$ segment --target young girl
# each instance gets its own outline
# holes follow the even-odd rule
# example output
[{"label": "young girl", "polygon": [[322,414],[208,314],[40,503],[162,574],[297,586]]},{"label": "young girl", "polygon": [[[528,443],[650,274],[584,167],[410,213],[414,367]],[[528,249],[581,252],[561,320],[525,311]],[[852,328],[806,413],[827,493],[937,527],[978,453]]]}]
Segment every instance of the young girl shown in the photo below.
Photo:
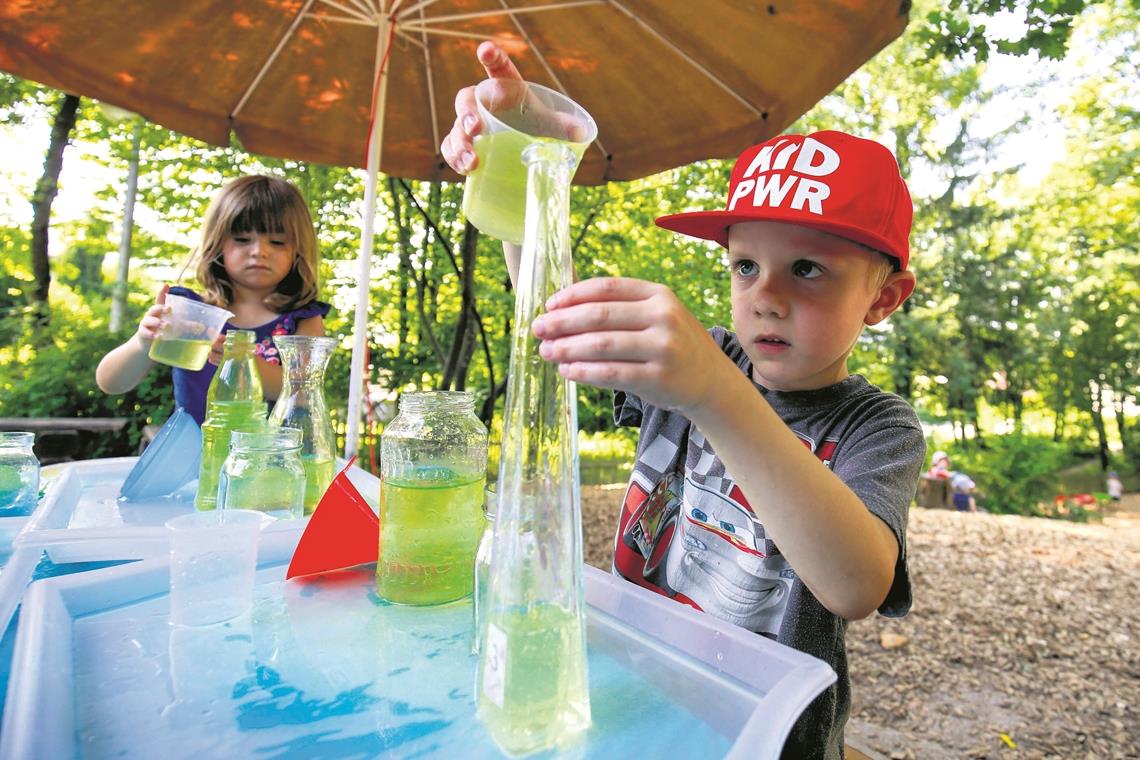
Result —
[{"label": "young girl", "polygon": [[[150,346],[163,325],[167,292],[226,308],[235,315],[222,332],[239,329],[256,331],[258,365],[267,402],[277,399],[282,383],[281,362],[271,336],[293,334],[323,336],[323,319],[331,306],[316,299],[318,288],[317,245],[310,213],[300,193],[285,180],[263,176],[246,176],[227,183],[212,201],[206,213],[201,240],[191,256],[202,294],[180,287],[163,286],[155,303],[142,319],[134,336],[104,356],[96,371],[97,384],[107,394],[120,394],[135,388],[155,364],[147,357]],[[176,405],[183,407],[201,424],[204,418],[206,394],[221,357],[223,336],[219,336],[203,369],[196,371],[173,368]]]}]

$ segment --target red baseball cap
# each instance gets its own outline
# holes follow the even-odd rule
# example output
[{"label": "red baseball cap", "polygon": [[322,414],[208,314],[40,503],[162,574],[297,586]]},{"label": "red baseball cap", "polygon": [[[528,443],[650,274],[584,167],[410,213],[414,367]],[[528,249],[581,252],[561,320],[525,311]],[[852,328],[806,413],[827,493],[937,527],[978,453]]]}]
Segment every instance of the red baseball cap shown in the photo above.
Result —
[{"label": "red baseball cap", "polygon": [[876,249],[898,259],[899,270],[905,270],[909,261],[909,240],[913,211],[910,195],[893,154],[881,144],[838,131],[823,131],[805,135],[782,135],[746,149],[736,161],[730,177],[726,210],[672,214],[655,219],[658,227],[727,245],[729,225],[750,221],[772,221],[800,225],[837,235]]}]

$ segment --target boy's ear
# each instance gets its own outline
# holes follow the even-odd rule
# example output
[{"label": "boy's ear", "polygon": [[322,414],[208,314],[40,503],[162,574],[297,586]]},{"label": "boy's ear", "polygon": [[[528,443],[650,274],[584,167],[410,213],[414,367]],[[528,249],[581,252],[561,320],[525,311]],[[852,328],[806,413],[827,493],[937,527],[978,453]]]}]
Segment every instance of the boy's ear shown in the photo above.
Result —
[{"label": "boy's ear", "polygon": [[879,290],[878,297],[870,306],[864,319],[865,325],[875,325],[882,321],[901,306],[913,291],[916,285],[916,279],[914,273],[909,271],[891,273]]}]

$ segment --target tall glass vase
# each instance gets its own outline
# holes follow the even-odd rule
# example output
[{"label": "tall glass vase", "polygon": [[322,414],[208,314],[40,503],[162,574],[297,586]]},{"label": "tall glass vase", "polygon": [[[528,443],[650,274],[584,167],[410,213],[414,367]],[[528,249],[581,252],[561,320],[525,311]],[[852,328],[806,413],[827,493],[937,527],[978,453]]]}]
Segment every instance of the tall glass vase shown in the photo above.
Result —
[{"label": "tall glass vase", "polygon": [[531,326],[549,296],[572,282],[568,217],[570,182],[577,159],[564,143],[546,142],[531,145],[522,152],[528,175],[524,241],[517,294],[498,484],[498,505],[492,542],[490,582],[477,687],[478,714],[499,746],[513,756],[572,745],[590,725],[582,567],[583,560],[577,446],[576,386],[558,374],[556,365],[541,360]]},{"label": "tall glass vase", "polygon": [[292,335],[274,336],[274,341],[282,358],[283,380],[281,393],[273,408],[269,418],[271,424],[299,429],[302,433],[301,459],[306,477],[304,514],[312,514],[335,475],[335,435],[323,390],[324,378],[328,363],[337,344],[336,339],[331,337]]}]

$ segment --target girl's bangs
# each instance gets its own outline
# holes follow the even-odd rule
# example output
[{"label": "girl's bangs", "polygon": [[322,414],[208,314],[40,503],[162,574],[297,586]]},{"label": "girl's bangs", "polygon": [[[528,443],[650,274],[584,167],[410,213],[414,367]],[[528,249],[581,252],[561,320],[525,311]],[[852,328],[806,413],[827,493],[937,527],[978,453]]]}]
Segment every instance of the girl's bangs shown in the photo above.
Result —
[{"label": "girl's bangs", "polygon": [[231,234],[251,233],[264,234],[283,234],[287,232],[284,221],[291,207],[291,199],[273,192],[267,188],[262,192],[250,192],[232,219],[229,228]]}]

